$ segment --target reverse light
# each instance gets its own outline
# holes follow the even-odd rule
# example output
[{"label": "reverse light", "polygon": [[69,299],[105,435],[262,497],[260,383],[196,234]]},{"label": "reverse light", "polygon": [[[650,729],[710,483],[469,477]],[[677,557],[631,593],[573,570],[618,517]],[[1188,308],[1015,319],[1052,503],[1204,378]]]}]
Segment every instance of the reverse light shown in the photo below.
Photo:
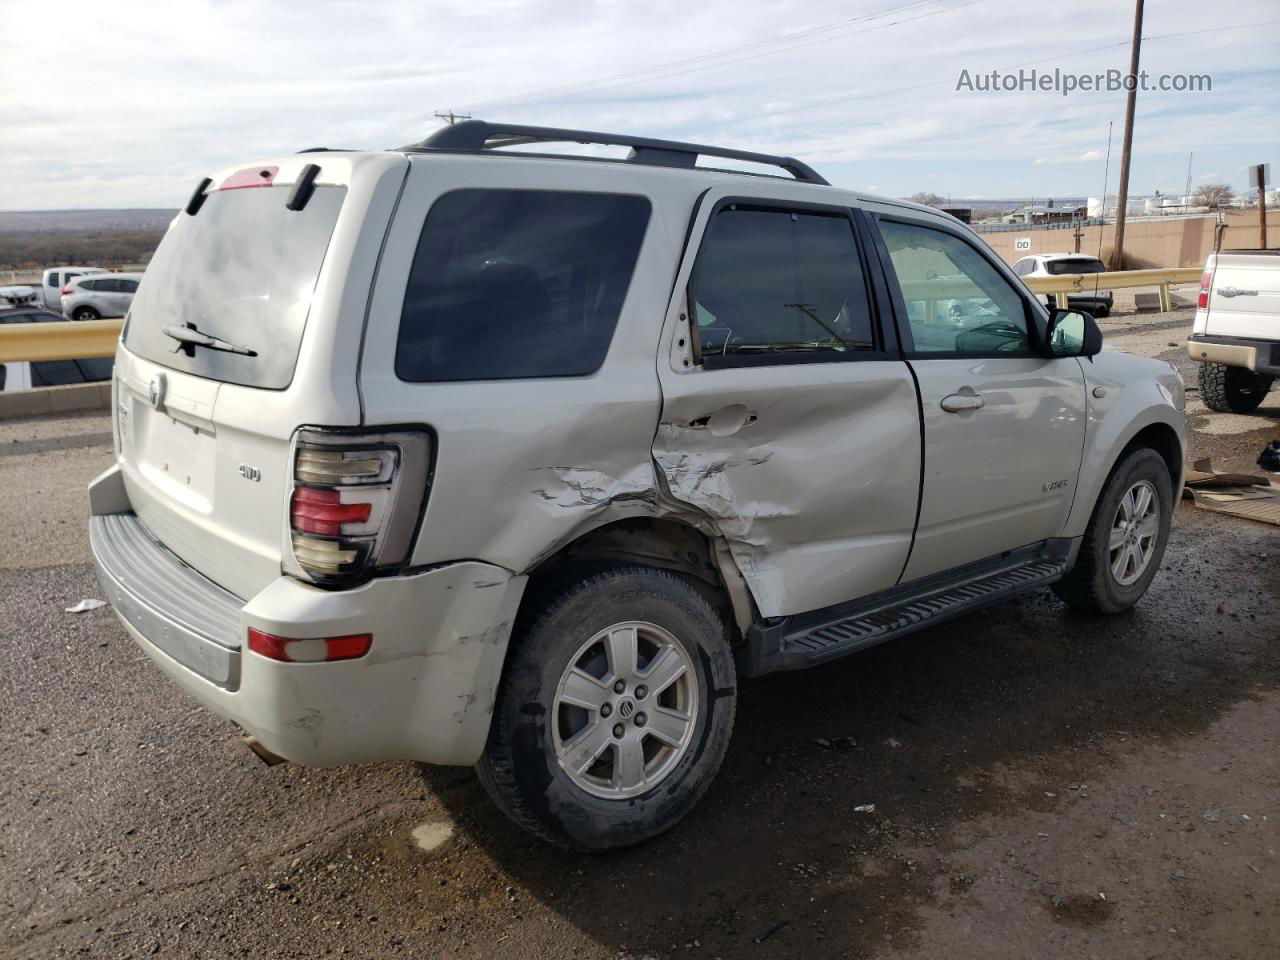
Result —
[{"label": "reverse light", "polygon": [[372,643],[372,635],[367,633],[332,637],[310,638],[285,638],[266,633],[255,628],[248,628],[248,645],[250,650],[266,658],[283,662],[309,663],[338,661],[360,658],[368,653]]},{"label": "reverse light", "polygon": [[423,431],[391,430],[372,432],[304,428],[297,433],[294,450],[294,486],[290,497],[289,536],[286,572],[322,586],[347,586],[374,573],[403,566],[408,560],[426,494],[431,451],[430,436]]}]

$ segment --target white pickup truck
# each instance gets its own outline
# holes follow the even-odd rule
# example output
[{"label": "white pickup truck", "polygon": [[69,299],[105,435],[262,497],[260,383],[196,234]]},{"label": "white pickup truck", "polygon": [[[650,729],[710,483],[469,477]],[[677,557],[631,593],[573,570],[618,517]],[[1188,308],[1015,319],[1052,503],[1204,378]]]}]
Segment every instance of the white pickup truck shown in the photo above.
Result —
[{"label": "white pickup truck", "polygon": [[1219,412],[1251,413],[1260,406],[1280,372],[1280,250],[1229,250],[1210,254],[1203,271],[1192,335],[1186,343],[1189,357],[1201,363],[1199,378],[1201,397],[1207,407]]}]

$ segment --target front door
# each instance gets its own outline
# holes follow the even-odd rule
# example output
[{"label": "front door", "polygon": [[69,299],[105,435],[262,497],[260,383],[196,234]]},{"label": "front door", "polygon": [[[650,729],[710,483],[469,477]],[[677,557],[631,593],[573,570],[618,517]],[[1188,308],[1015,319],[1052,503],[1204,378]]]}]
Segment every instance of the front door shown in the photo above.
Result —
[{"label": "front door", "polygon": [[919,382],[924,428],[923,497],[914,546],[903,579],[911,580],[1060,535],[1070,511],[1081,461],[1085,429],[1085,383],[1079,359],[1050,357],[1043,349],[1038,310],[977,237],[942,221],[892,214],[877,217],[882,251],[890,265],[891,284],[906,354]]},{"label": "front door", "polygon": [[724,538],[763,616],[772,617],[817,609],[893,586],[907,558],[918,502],[921,436],[912,374],[880,320],[868,282],[873,252],[862,249],[849,209],[789,203],[761,185],[749,199],[711,190],[702,200],[667,321],[658,366],[664,403],[653,451],[671,497],[699,511]]}]

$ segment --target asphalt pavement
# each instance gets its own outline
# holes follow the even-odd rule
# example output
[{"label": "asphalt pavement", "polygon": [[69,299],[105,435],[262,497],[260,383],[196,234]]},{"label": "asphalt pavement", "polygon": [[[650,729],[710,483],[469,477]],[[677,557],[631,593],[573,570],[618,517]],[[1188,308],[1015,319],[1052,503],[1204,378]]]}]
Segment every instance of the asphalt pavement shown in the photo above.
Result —
[{"label": "asphalt pavement", "polygon": [[[397,763],[321,770],[260,763],[233,726],[190,701],[147,662],[107,609],[66,614],[80,599],[100,597],[85,542],[85,484],[110,461],[109,422],[105,412],[0,423],[0,955],[7,957],[278,957],[921,958],[946,957],[1268,958],[1280,953],[1280,528],[1179,506],[1166,560],[1147,597],[1128,615],[1097,619],[1071,614],[1048,591],[1021,597],[817,670],[744,683],[730,755],[708,797],[673,833],[632,851],[588,858],[550,848],[526,836],[492,807],[470,771]],[[1194,456],[1211,455],[1219,469],[1251,470],[1262,444],[1280,434],[1280,388],[1258,416],[1210,415],[1190,392]],[[1153,318],[1118,317],[1102,325],[1115,346],[1176,360],[1191,318],[1187,312]]]}]

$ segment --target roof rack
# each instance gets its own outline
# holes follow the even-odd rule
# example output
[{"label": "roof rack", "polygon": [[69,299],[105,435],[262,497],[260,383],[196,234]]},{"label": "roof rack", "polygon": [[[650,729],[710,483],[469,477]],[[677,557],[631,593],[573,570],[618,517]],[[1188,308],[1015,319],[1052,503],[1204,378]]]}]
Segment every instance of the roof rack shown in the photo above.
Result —
[{"label": "roof rack", "polygon": [[420,142],[400,148],[407,151],[436,151],[479,152],[489,149],[545,142],[570,142],[631,147],[626,161],[639,164],[693,169],[700,155],[755,163],[781,168],[798,181],[829,186],[827,180],[806,164],[794,158],[658,139],[557,128],[494,123],[477,120],[466,120],[442,128]]}]

